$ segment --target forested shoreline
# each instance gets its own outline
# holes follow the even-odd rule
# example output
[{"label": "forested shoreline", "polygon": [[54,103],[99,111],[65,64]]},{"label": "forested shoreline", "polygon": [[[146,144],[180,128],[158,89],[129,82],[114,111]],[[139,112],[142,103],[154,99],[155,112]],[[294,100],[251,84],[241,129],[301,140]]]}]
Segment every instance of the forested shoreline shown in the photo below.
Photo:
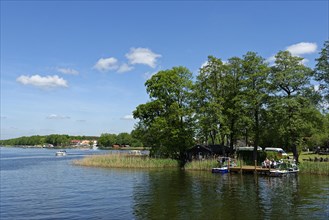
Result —
[{"label": "forested shoreline", "polygon": [[27,136],[5,140],[0,140],[0,145],[13,146],[33,146],[46,147],[50,145],[56,147],[61,148],[65,148],[74,146],[76,141],[84,141],[88,143],[90,140],[90,147],[96,141],[98,147],[103,148],[111,148],[113,145],[122,146],[140,147],[142,146],[141,142],[134,138],[133,138],[131,134],[127,133],[112,134],[108,133],[105,133],[100,136],[72,136],[64,134],[54,134],[41,136],[37,135],[26,137]]},{"label": "forested shoreline", "polygon": [[266,147],[280,147],[294,154],[296,160],[298,161],[298,154],[303,148],[328,147],[329,135],[329,116],[328,112],[329,90],[329,41],[326,41],[316,61],[316,67],[312,69],[304,65],[303,58],[293,55],[287,51],[280,51],[275,56],[273,65],[255,52],[248,52],[241,57],[232,57],[225,61],[210,55],[207,62],[200,69],[195,81],[191,71],[182,66],[160,71],[151,77],[145,84],[150,99],[147,103],[139,105],[133,113],[135,119],[139,119],[134,132],[144,145],[152,147],[151,154],[174,158],[184,163],[184,154],[194,143],[205,144],[219,144],[228,145],[232,150],[237,141],[243,141],[247,145],[254,146],[254,157],[256,157],[257,146]]}]

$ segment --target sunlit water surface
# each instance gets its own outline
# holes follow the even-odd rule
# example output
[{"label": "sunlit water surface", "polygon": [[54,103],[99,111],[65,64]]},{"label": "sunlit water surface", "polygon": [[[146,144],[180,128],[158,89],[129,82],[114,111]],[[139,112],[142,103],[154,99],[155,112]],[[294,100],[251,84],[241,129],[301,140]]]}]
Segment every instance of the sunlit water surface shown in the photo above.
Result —
[{"label": "sunlit water surface", "polygon": [[213,174],[209,172],[196,172],[176,170],[167,170],[109,169],[82,167],[73,165],[72,161],[93,154],[113,153],[114,152],[83,150],[67,150],[68,155],[64,157],[55,157],[56,150],[42,149],[1,148],[0,195],[0,219],[210,219],[329,219],[329,178],[322,176],[299,175],[280,178],[271,178],[263,176],[232,174]]}]

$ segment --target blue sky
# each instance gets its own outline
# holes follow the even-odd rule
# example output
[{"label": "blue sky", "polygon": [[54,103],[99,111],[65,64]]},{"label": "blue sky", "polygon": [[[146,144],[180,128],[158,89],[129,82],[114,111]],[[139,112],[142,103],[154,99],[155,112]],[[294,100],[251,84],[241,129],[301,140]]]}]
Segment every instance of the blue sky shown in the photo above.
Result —
[{"label": "blue sky", "polygon": [[248,51],[254,51],[269,61],[280,50],[289,50],[294,54],[305,58],[305,65],[313,68],[320,49],[329,36],[328,23],[328,1],[152,1],[1,1],[1,139],[5,139],[22,136],[56,134],[83,135],[99,135],[106,133],[130,132],[136,122],[131,118],[132,112],[139,104],[147,103],[148,98],[144,84],[148,77],[160,70],[170,69],[175,66],[185,66],[196,75],[200,67],[207,59],[209,54],[225,60],[234,56],[242,56]]}]

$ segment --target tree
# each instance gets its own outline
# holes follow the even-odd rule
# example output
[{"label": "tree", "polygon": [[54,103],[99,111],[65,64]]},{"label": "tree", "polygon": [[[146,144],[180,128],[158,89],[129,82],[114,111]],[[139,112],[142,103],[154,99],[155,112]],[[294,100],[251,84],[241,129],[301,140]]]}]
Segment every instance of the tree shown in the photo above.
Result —
[{"label": "tree", "polygon": [[254,148],[253,159],[257,161],[257,148],[260,143],[261,123],[261,119],[262,110],[264,113],[264,108],[266,103],[268,91],[268,87],[267,80],[269,72],[269,68],[264,59],[253,52],[248,52],[243,58],[243,62],[242,66],[244,79],[244,87],[243,91],[245,96],[245,107],[247,110],[246,123],[246,142],[248,142],[248,135],[247,130],[250,124],[251,129],[253,133],[253,142]]},{"label": "tree", "polygon": [[132,142],[132,138],[130,134],[125,132],[121,133],[119,133],[116,138],[116,143],[122,145],[130,145]]},{"label": "tree", "polygon": [[329,40],[328,40],[326,41],[325,41],[324,45],[320,53],[320,57],[316,59],[317,63],[315,69],[315,77],[319,82],[320,80],[320,90],[324,92],[324,95],[327,102],[329,102]]},{"label": "tree", "polygon": [[113,134],[106,133],[102,133],[98,141],[98,144],[103,147],[110,147],[114,144],[116,144],[116,141],[117,135]]},{"label": "tree", "polygon": [[161,71],[154,75],[145,83],[147,92],[150,97],[150,101],[145,104],[139,105],[133,113],[134,117],[140,120],[136,127],[145,134],[140,137],[144,140],[147,138],[151,138],[152,142],[150,147],[152,147],[151,151],[153,155],[156,155],[173,158],[179,161],[182,167],[185,163],[185,151],[193,145],[193,127],[191,103],[192,74],[186,67],[173,67],[172,69]]},{"label": "tree", "polygon": [[244,80],[242,68],[242,60],[237,57],[231,57],[226,65],[227,69],[223,82],[223,87],[222,89],[224,101],[223,104],[223,116],[225,125],[229,131],[230,149],[233,150],[234,143],[236,142],[239,135],[244,130],[245,124],[243,120],[245,115],[246,115],[245,110],[246,110],[243,101],[244,97],[243,96],[243,80]]},{"label": "tree", "polygon": [[276,58],[275,63],[271,70],[270,77],[271,88],[273,92],[274,101],[272,103],[272,108],[279,112],[277,122],[279,126],[278,128],[284,140],[283,142],[287,148],[292,150],[295,158],[298,162],[298,154],[297,147],[300,143],[302,139],[302,133],[306,118],[303,118],[302,112],[306,109],[311,107],[309,101],[302,95],[310,85],[310,78],[312,75],[312,70],[309,68],[304,66],[301,62],[303,58],[292,56],[290,52],[286,51],[281,51],[274,57]]},{"label": "tree", "polygon": [[207,64],[203,66],[200,70],[200,74],[197,76],[197,80],[194,86],[193,93],[193,107],[195,110],[195,117],[197,124],[197,136],[200,143],[204,143],[208,144],[210,139],[211,144],[219,143],[224,141],[224,137],[228,132],[224,130],[222,113],[223,107],[223,80],[225,76],[227,68],[221,60],[216,58],[210,55],[208,58]]}]

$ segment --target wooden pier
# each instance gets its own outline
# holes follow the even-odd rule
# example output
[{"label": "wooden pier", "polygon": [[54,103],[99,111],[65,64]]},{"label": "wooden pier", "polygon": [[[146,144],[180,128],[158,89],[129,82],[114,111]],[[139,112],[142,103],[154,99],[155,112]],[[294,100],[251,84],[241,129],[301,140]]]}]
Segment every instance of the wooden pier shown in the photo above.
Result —
[{"label": "wooden pier", "polygon": [[270,170],[270,168],[263,168],[259,166],[239,166],[235,167],[230,167],[229,170],[230,172],[243,173],[257,173],[261,174],[268,173]]}]

